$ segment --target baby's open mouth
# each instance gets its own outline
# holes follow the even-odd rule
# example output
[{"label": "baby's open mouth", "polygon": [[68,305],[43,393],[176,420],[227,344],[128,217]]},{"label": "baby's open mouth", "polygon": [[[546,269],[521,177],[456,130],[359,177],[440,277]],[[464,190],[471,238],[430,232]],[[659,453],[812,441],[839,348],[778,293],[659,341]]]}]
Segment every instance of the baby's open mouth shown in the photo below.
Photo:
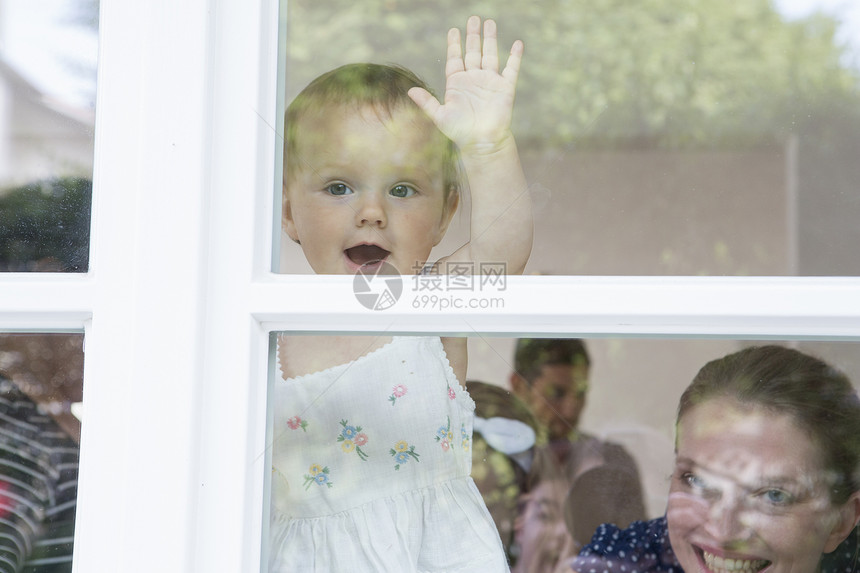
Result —
[{"label": "baby's open mouth", "polygon": [[770,561],[762,559],[737,559],[725,558],[711,554],[696,547],[703,560],[709,570],[715,573],[757,573],[772,563]]},{"label": "baby's open mouth", "polygon": [[385,259],[390,253],[390,252],[376,245],[368,244],[362,244],[346,249],[345,254],[352,262],[360,266],[381,261]]}]

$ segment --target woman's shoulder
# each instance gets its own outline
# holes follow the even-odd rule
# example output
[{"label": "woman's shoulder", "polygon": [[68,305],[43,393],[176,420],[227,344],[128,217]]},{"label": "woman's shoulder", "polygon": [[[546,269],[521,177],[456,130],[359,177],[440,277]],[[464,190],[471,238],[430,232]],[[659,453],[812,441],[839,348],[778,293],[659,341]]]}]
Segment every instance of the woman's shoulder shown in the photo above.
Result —
[{"label": "woman's shoulder", "polygon": [[573,569],[581,573],[601,573],[605,571],[631,571],[661,573],[684,573],[674,555],[669,542],[665,517],[646,521],[637,521],[622,529],[613,524],[602,524],[595,532],[590,543],[583,547],[578,556],[572,562]]},{"label": "woman's shoulder", "polygon": [[820,569],[821,573],[854,573],[860,570],[860,526],[856,526],[852,532],[834,551],[823,555]]}]

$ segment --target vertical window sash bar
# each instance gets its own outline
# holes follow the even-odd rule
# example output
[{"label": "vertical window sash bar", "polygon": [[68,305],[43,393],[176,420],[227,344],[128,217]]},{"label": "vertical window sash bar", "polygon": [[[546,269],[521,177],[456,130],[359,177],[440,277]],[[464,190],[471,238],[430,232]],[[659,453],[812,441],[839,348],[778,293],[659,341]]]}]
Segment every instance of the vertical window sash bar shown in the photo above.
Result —
[{"label": "vertical window sash bar", "polygon": [[206,278],[205,245],[209,133],[208,112],[211,98],[210,19],[215,3],[205,0],[134,2],[102,0],[94,182],[91,275],[94,282],[92,318],[86,329],[85,391],[74,571],[97,571],[106,566],[131,571],[193,571],[193,516],[196,510],[198,395],[202,390],[202,340]]}]

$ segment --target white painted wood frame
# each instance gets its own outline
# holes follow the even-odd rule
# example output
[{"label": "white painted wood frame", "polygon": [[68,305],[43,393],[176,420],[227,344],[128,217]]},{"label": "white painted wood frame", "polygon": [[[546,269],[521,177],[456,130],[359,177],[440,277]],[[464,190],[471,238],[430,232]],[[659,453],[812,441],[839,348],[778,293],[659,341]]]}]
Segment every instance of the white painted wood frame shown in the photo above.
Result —
[{"label": "white painted wood frame", "polygon": [[273,183],[277,152],[277,80],[279,7],[278,0],[152,0],[144,2],[102,1],[91,270],[86,275],[0,274],[0,331],[84,331],[86,344],[85,395],[78,515],[75,545],[75,571],[169,572],[260,571],[266,467],[266,399],[270,331],[374,333],[378,332],[510,335],[569,334],[588,336],[696,337],[860,340],[860,280],[853,278],[517,277],[509,279],[502,309],[467,311],[413,309],[409,289],[391,311],[367,311],[351,295],[351,277],[276,275],[272,273]]}]

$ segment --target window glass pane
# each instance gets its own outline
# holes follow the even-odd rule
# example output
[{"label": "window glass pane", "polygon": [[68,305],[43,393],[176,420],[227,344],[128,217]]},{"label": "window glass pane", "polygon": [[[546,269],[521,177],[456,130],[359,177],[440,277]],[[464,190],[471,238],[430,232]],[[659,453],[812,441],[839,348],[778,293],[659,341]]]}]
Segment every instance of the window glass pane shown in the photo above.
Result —
[{"label": "window glass pane", "polygon": [[0,516],[0,548],[4,561],[15,571],[71,571],[72,551],[76,507],[83,366],[83,336],[79,334],[0,334]]},{"label": "window glass pane", "polygon": [[24,0],[4,0],[0,6],[0,271],[46,271],[85,272],[88,266],[89,234],[95,105],[98,11],[98,0],[53,0],[35,3]]},{"label": "window glass pane", "polygon": [[[504,53],[517,37],[526,43],[512,124],[535,206],[535,245],[526,273],[613,275],[858,275],[859,267],[860,168],[855,158],[860,142],[860,14],[852,3],[820,0],[728,3],[694,3],[677,1],[659,3],[519,2],[495,2],[488,14],[499,22],[500,48]],[[348,61],[395,62],[415,71],[440,93],[443,89],[445,30],[462,25],[473,8],[457,2],[316,2],[301,0],[287,3],[283,93],[288,102],[316,76]],[[432,256],[443,256],[468,240],[468,199]],[[285,272],[311,272],[299,247],[281,234],[280,268]]]},{"label": "window glass pane", "polygon": [[[680,396],[706,363],[752,347],[776,346],[779,354],[790,348],[821,359],[847,374],[858,391],[860,376],[857,342],[613,339],[517,339],[474,337],[468,339],[467,397],[447,364],[460,372],[460,338],[442,345],[435,337],[369,335],[353,337],[296,336],[273,335],[269,401],[270,419],[267,455],[271,458],[271,533],[264,538],[264,554],[286,570],[264,564],[264,571],[290,570],[285,556],[303,553],[286,549],[303,535],[327,535],[319,559],[355,559],[350,552],[352,538],[361,539],[365,557],[393,514],[404,522],[385,544],[387,554],[408,553],[403,537],[412,501],[410,479],[428,479],[433,485],[451,478],[444,463],[471,462],[471,474],[498,530],[508,560],[519,567],[540,562],[545,566],[587,544],[599,523],[613,522],[623,526],[637,519],[656,519],[665,515],[675,463],[675,420]],[[776,353],[777,369],[788,366],[791,376],[763,374],[762,378],[791,380],[805,372],[798,363]],[[437,531],[422,531],[422,543],[454,543],[446,526]],[[785,391],[748,399],[753,404],[792,399]],[[377,497],[392,503],[384,512],[373,506]],[[803,380],[785,387],[805,390],[810,382]],[[763,446],[756,446],[755,457],[768,458]],[[725,470],[731,475],[744,473],[739,465]],[[716,472],[720,453],[715,452],[711,467]],[[738,381],[752,367],[739,369]],[[425,525],[436,518],[422,513]]]}]

